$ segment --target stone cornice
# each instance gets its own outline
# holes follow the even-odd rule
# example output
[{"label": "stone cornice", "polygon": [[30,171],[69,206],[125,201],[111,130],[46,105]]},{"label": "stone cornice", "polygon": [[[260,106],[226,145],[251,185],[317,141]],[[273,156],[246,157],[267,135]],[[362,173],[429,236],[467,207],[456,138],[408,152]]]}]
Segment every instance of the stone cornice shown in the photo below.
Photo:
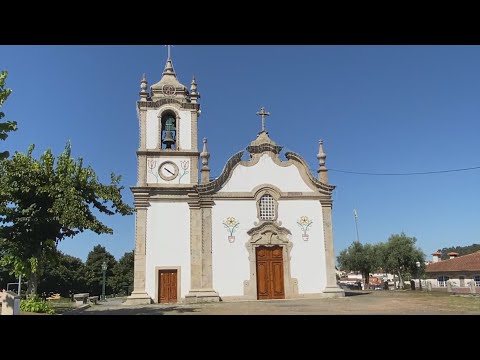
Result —
[{"label": "stone cornice", "polygon": [[165,99],[160,99],[156,101],[137,101],[137,105],[139,109],[157,109],[166,104],[175,104],[179,106],[184,109],[193,110],[197,110],[197,112],[200,108],[200,104],[196,103],[195,105],[194,103],[182,102],[176,99],[172,98],[163,98]]},{"label": "stone cornice", "polygon": [[198,152],[190,151],[178,150],[172,149],[174,150],[158,149],[148,149],[144,150],[138,150],[137,153],[138,156],[146,155],[147,156],[167,156],[178,157],[182,156],[193,157],[198,157],[200,153]]},{"label": "stone cornice", "polygon": [[[311,192],[279,192],[279,200],[322,200],[326,197],[323,195],[313,191]],[[214,200],[255,200],[255,192],[219,192],[211,195]]]},{"label": "stone cornice", "polygon": [[300,155],[293,152],[287,152],[286,151],[285,156],[288,160],[293,160],[298,162],[303,165],[306,171],[306,173],[310,181],[320,190],[329,194],[332,193],[336,186],[332,185],[323,183],[314,178],[309,169],[308,165],[305,161]]},{"label": "stone cornice", "polygon": [[241,151],[231,157],[227,162],[220,176],[216,179],[208,183],[204,184],[196,185],[194,186],[196,190],[199,194],[212,194],[216,192],[221,189],[221,188],[229,178],[233,169],[236,165],[242,161],[241,159],[243,155],[244,151]]},{"label": "stone cornice", "polygon": [[197,193],[189,193],[187,202],[190,208],[193,209],[199,209],[212,208],[215,204],[215,203],[211,197],[204,197],[200,195]]},{"label": "stone cornice", "polygon": [[133,194],[134,198],[134,207],[137,209],[150,207],[149,197],[150,195],[149,191],[146,191],[142,189],[132,187],[131,190]]}]

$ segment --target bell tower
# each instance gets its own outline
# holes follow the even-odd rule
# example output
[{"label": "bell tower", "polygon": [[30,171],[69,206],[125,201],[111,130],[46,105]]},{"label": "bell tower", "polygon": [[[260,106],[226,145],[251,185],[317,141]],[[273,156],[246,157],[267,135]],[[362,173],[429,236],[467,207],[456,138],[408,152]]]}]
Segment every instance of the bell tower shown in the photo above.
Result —
[{"label": "bell tower", "polygon": [[137,187],[168,187],[183,188],[198,184],[198,160],[199,156],[197,140],[197,125],[200,112],[200,106],[197,101],[201,97],[197,90],[197,84],[194,77],[191,83],[190,91],[178,81],[170,54],[170,45],[168,45],[168,56],[160,81],[152,85],[147,92],[147,80],[144,74],[141,83],[140,99],[137,104],[140,134],[140,144],[137,152],[138,162],[138,172]]}]

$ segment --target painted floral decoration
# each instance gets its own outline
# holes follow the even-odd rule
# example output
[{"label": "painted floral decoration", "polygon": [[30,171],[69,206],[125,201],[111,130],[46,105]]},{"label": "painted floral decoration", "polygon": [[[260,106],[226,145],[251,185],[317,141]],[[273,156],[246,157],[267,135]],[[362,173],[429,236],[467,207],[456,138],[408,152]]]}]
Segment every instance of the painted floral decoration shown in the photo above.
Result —
[{"label": "painted floral decoration", "polygon": [[230,236],[233,236],[233,232],[234,233],[236,228],[239,224],[239,222],[233,217],[228,217],[227,219],[223,221],[223,224],[227,229],[230,234]]},{"label": "painted floral decoration", "polygon": [[156,169],[157,165],[157,164],[156,160],[152,159],[148,159],[147,162],[147,166],[149,170],[149,173],[153,175],[158,183],[158,173],[153,169]]},{"label": "painted floral decoration", "polygon": [[307,231],[308,231],[310,226],[312,225],[313,221],[306,216],[301,216],[297,222],[297,223],[301,228],[303,232],[302,237],[305,239],[303,240],[308,240],[308,236]]},{"label": "painted floral decoration", "polygon": [[183,172],[179,178],[179,184],[183,176],[189,173],[188,168],[189,170],[189,165],[190,165],[188,160],[184,160],[186,161],[180,161],[181,169],[182,167]]}]

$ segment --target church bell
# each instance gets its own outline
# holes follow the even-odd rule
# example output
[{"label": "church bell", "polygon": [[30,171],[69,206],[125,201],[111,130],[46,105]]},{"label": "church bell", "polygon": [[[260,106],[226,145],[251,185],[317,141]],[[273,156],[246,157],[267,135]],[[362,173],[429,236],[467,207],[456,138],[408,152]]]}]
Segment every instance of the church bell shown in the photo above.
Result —
[{"label": "church bell", "polygon": [[162,143],[165,145],[167,149],[171,149],[173,144],[175,143],[174,136],[175,129],[174,119],[170,117],[166,120],[165,125],[164,132],[165,134]]}]

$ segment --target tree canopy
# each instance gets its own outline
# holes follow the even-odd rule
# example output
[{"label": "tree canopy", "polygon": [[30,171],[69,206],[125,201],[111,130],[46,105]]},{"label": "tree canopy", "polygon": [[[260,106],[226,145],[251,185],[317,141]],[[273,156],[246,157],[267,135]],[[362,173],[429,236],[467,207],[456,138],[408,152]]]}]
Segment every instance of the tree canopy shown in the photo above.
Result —
[{"label": "tree canopy", "polygon": [[134,251],[126,252],[120,259],[113,269],[113,276],[109,278],[109,282],[108,282],[114,293],[118,294],[122,294],[129,295],[133,288],[134,272]]},{"label": "tree canopy", "polygon": [[[5,88],[5,82],[8,75],[8,71],[0,71],[0,109],[3,105],[3,104],[12,92],[11,88]],[[12,131],[16,131],[17,127],[17,123],[14,121],[7,121],[5,122],[0,122],[0,140],[4,140],[8,137],[8,133]],[[0,152],[0,160],[9,157],[9,151]],[[0,121],[6,115],[0,110]]]},{"label": "tree canopy", "polygon": [[35,145],[30,146],[26,154],[16,152],[11,158],[0,161],[0,247],[4,253],[0,265],[7,266],[17,275],[22,274],[29,278],[28,294],[36,294],[39,268],[39,261],[50,256],[55,256],[58,243],[66,237],[72,237],[88,229],[98,234],[106,233],[112,234],[113,230],[98,219],[95,213],[129,215],[133,213],[133,208],[123,202],[121,192],[123,188],[120,184],[121,177],[112,173],[109,186],[100,182],[92,167],[84,167],[82,158],[76,160],[71,157],[71,145],[67,143],[63,152],[56,159],[48,148],[37,161],[32,155]]},{"label": "tree canopy", "polygon": [[106,250],[106,248],[100,245],[96,245],[88,255],[85,265],[85,278],[88,291],[90,294],[99,295],[102,293],[103,272],[102,267],[103,262],[107,263],[106,278],[106,293],[113,293],[109,280],[113,276],[113,272],[117,262],[113,255]]},{"label": "tree canopy", "polygon": [[378,268],[378,260],[376,256],[375,246],[368,244],[363,244],[355,240],[348,248],[341,251],[337,259],[339,265],[342,270],[351,271],[359,271],[362,275],[365,283],[368,284],[369,280],[369,274]]},{"label": "tree canopy", "polygon": [[84,276],[85,266],[81,259],[57,251],[57,256],[51,261],[44,261],[42,269],[42,275],[39,280],[38,287],[38,292],[45,296],[49,296],[54,293],[58,293],[63,297],[71,297],[71,295],[75,293],[84,292],[86,288],[85,275]]},{"label": "tree canopy", "polygon": [[422,268],[424,267],[425,255],[421,250],[417,248],[415,244],[417,240],[415,237],[409,237],[403,232],[400,234],[392,234],[389,238],[383,249],[382,266],[384,269],[388,269],[389,271],[398,275],[399,279],[400,287],[404,287],[404,278],[406,274],[415,274],[416,270],[416,261],[420,262]]},{"label": "tree canopy", "polygon": [[407,236],[403,231],[401,234],[392,234],[386,243],[368,244],[362,244],[358,242],[354,242],[346,249],[342,250],[337,258],[337,262],[342,270],[361,272],[364,279],[367,285],[370,273],[379,270],[397,275],[400,283],[400,287],[404,287],[404,279],[407,274],[416,274],[417,270],[416,261],[421,263],[420,271],[423,272],[425,255],[420,249],[415,246],[416,238]]}]

